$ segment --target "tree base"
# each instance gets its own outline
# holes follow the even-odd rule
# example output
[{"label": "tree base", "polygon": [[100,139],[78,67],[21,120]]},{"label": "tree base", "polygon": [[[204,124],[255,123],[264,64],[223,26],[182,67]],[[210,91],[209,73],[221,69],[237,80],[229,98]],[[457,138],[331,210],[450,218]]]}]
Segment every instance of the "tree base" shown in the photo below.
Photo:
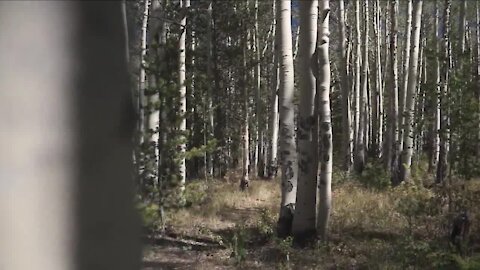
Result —
[{"label": "tree base", "polygon": [[279,219],[277,223],[277,235],[278,237],[283,239],[289,236],[291,236],[291,231],[295,206],[294,204],[288,204],[286,205],[281,207],[280,211],[280,215]]}]

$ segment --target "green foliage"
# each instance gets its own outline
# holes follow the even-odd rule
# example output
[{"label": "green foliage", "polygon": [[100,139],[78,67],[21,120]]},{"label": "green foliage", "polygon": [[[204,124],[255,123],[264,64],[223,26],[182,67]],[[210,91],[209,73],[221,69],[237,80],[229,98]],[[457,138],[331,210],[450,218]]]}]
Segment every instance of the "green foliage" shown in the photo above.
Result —
[{"label": "green foliage", "polygon": [[150,203],[138,202],[136,205],[137,211],[139,212],[144,229],[148,230],[149,231],[155,231],[161,228],[162,226],[162,218],[163,218],[161,214],[162,212],[158,204]]},{"label": "green foliage", "polygon": [[285,258],[285,262],[287,263],[287,267],[285,268],[289,268],[290,256],[290,255],[293,251],[293,237],[289,236],[287,238],[283,239],[278,239],[277,237],[276,243],[279,249],[281,256],[281,257]]},{"label": "green foliage", "polygon": [[188,184],[185,191],[185,198],[186,202],[185,206],[199,205],[204,204],[208,197],[207,189],[208,191],[208,186],[205,182],[201,181],[196,181]]},{"label": "green foliage", "polygon": [[267,208],[261,208],[260,211],[260,217],[257,223],[257,227],[262,238],[267,239],[269,239],[274,235],[276,222],[276,216],[272,211]]},{"label": "green foliage", "polygon": [[231,239],[227,241],[229,247],[232,251],[231,256],[234,260],[236,265],[240,265],[245,261],[247,254],[247,250],[246,243],[248,235],[244,225],[236,225],[236,226],[234,230],[234,234]]},{"label": "green foliage", "polygon": [[358,180],[364,185],[368,188],[378,190],[383,190],[388,189],[391,185],[390,177],[387,172],[380,163],[368,163],[360,176],[358,176]]},{"label": "green foliage", "polygon": [[413,229],[413,225],[417,219],[421,217],[433,215],[439,212],[440,210],[439,206],[432,191],[423,187],[423,186],[415,184],[411,182],[402,182],[393,192],[395,191],[397,198],[395,202],[396,208],[399,213],[403,215],[407,222],[409,227],[409,232],[412,233]]}]

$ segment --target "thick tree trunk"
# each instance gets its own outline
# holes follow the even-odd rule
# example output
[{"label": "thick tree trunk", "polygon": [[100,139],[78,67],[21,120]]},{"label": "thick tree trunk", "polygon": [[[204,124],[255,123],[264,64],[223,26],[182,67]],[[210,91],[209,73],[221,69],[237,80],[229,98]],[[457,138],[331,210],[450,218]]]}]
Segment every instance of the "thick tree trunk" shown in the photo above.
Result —
[{"label": "thick tree trunk", "polygon": [[299,47],[299,73],[300,97],[297,134],[298,138],[298,185],[295,214],[293,220],[292,231],[295,241],[300,242],[307,240],[316,234],[316,206],[317,184],[317,170],[318,166],[317,151],[317,142],[318,138],[314,137],[314,129],[317,123],[317,117],[314,113],[314,104],[316,88],[314,67],[316,62],[316,56],[315,54],[317,37],[318,1],[300,1],[300,24]]},{"label": "thick tree trunk", "polygon": [[[0,260],[2,269],[17,270],[29,269],[50,270],[77,269],[140,269],[140,248],[138,238],[138,220],[133,207],[133,182],[131,176],[131,140],[135,124],[125,56],[125,40],[120,2],[61,2],[13,1],[0,3],[0,56],[0,87],[11,91],[0,91],[0,120],[2,121],[0,167],[4,180],[0,189]],[[19,112],[18,103],[25,107]],[[31,46],[33,36],[36,46]]]},{"label": "thick tree trunk", "polygon": [[339,15],[338,13],[339,19],[340,28],[339,35],[340,45],[339,47],[340,63],[341,91],[342,95],[341,99],[342,113],[342,155],[343,169],[348,172],[351,168],[352,160],[353,137],[351,122],[351,117],[349,92],[349,76],[347,72],[347,65],[348,67],[346,52],[347,54],[347,48],[346,44],[347,40],[346,36],[345,15],[344,0],[340,0],[339,3]]},{"label": "thick tree trunk", "polygon": [[294,69],[292,53],[291,14],[291,1],[287,0],[276,0],[278,5],[277,15],[278,19],[278,51],[277,55],[280,61],[280,86],[279,90],[280,112],[280,163],[282,175],[281,202],[277,232],[280,237],[284,237],[291,234],[292,223],[295,208],[297,185],[297,158],[295,138],[294,113]]},{"label": "thick tree trunk", "polygon": [[320,122],[319,126],[320,150],[320,169],[318,205],[318,219],[317,228],[320,238],[325,241],[327,238],[327,232],[331,209],[331,191],[332,169],[333,160],[332,153],[332,132],[330,104],[330,78],[329,43],[329,12],[330,14],[329,0],[321,0],[319,7],[319,24],[317,44],[318,63],[317,88],[317,92],[319,104],[316,105],[319,107]]}]

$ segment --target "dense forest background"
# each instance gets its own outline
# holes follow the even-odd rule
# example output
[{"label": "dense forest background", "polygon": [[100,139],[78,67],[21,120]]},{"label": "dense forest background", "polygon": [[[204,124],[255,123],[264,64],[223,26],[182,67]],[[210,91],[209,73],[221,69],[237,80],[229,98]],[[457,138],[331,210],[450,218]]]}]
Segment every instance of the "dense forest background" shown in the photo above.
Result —
[{"label": "dense forest background", "polygon": [[292,1],[288,0],[140,0],[136,1],[0,1],[0,123],[0,269],[253,269],[480,269],[480,2],[461,0],[337,0]]},{"label": "dense forest background", "polygon": [[[126,1],[129,41],[130,71],[138,121],[134,157],[138,201],[147,231],[155,235],[177,234],[185,223],[177,220],[179,214],[212,207],[214,193],[228,193],[239,201],[248,200],[267,185],[269,201],[260,212],[271,216],[267,226],[283,245],[293,240],[293,245],[308,246],[317,238],[331,249],[330,235],[338,235],[334,245],[342,245],[349,230],[371,238],[400,241],[392,244],[402,258],[403,266],[437,265],[467,264],[478,250],[476,205],[479,200],[477,179],[480,173],[480,36],[478,1],[411,1],[325,1],[190,1]],[[255,225],[243,223],[244,229],[231,229],[230,242],[235,242],[233,255],[242,263],[248,256],[235,249],[240,233]],[[390,235],[400,223],[404,225],[398,238]],[[227,211],[242,212],[242,207],[253,208],[247,204],[239,208],[230,205]],[[338,216],[342,208],[353,216]],[[373,215],[371,223],[363,215]],[[203,221],[203,228],[213,229]],[[254,233],[252,239],[263,238]]]}]

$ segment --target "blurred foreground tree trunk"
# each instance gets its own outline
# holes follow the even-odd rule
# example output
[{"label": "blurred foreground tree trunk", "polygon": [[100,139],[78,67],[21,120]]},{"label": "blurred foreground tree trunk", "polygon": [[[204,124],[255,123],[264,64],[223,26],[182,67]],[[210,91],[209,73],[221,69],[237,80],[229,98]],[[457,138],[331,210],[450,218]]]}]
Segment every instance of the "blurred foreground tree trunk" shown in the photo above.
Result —
[{"label": "blurred foreground tree trunk", "polygon": [[2,123],[0,165],[1,180],[0,201],[0,268],[11,270],[37,269],[44,270],[87,269],[139,269],[140,250],[138,241],[137,220],[133,207],[133,185],[131,165],[131,141],[134,125],[134,113],[129,89],[121,2],[104,1],[64,2],[11,1],[0,3],[0,87],[10,91],[0,91],[0,119]]}]

